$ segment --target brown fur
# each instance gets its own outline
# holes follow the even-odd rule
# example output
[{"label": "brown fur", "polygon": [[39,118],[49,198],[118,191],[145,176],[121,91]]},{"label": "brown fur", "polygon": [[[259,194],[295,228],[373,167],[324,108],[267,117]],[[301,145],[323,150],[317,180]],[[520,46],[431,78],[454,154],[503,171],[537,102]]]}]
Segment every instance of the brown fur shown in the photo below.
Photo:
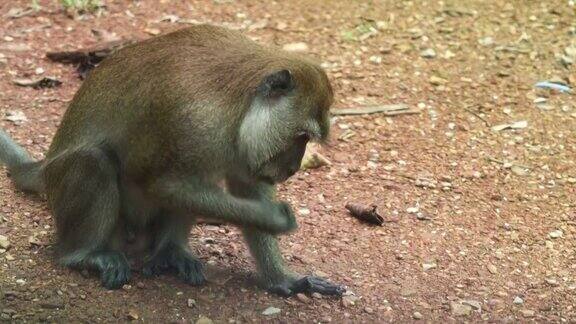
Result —
[{"label": "brown fur", "polygon": [[[198,154],[183,159],[194,161],[194,167],[182,162],[182,158],[176,156],[190,149],[188,138],[208,136],[221,141],[235,142],[239,125],[254,96],[255,90],[265,76],[280,69],[289,69],[295,78],[301,101],[316,101],[297,103],[300,108],[313,107],[325,115],[332,102],[333,93],[325,73],[316,65],[298,56],[275,49],[268,49],[253,42],[238,32],[208,25],[201,25],[180,30],[127,47],[108,58],[90,75],[78,92],[64,117],[47,156],[49,160],[58,156],[63,149],[83,145],[86,141],[93,142],[102,132],[108,136],[103,140],[125,154],[123,158],[125,170],[135,179],[147,178],[151,175],[161,173],[166,164],[181,165],[180,169],[193,170],[202,165],[219,169],[237,159],[231,147],[223,157],[205,153],[209,148],[195,148]],[[200,129],[190,129],[187,123],[182,121],[200,119],[209,127],[220,130],[226,134],[206,134]],[[197,170],[208,173],[213,170]]]}]

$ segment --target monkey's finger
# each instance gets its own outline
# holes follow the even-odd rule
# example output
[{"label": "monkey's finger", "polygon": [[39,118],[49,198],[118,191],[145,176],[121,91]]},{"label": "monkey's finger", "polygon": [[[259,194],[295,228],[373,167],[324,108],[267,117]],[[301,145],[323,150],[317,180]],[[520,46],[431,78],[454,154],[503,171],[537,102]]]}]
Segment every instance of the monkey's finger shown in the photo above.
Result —
[{"label": "monkey's finger", "polygon": [[343,294],[346,290],[344,287],[336,284],[334,284],[326,280],[319,278],[313,278],[317,280],[314,284],[314,288],[320,289],[324,292],[321,292],[322,294],[327,295],[335,295],[339,296]]},{"label": "monkey's finger", "polygon": [[288,203],[284,202],[279,202],[280,206],[284,214],[288,216],[293,216],[293,212],[291,207]]},{"label": "monkey's finger", "polygon": [[295,283],[295,288],[294,290],[298,292],[313,293],[315,292],[324,295],[328,295],[341,296],[345,291],[344,287],[334,284],[333,284],[326,280],[318,277],[308,276],[302,278]]}]

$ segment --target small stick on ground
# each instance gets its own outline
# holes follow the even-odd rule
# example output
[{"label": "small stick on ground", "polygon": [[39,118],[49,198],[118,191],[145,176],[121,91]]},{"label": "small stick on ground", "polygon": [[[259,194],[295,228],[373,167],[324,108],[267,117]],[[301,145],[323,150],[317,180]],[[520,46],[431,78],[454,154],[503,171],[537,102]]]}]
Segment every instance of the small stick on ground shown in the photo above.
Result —
[{"label": "small stick on ground", "polygon": [[365,115],[379,113],[383,114],[387,116],[391,116],[403,114],[416,114],[420,113],[420,109],[416,108],[411,108],[405,104],[394,104],[390,105],[386,105],[363,107],[355,108],[351,108],[335,109],[331,110],[331,115]]},{"label": "small stick on ground", "polygon": [[[506,162],[502,160],[500,160],[490,156],[489,156],[485,158],[487,159],[485,160],[492,162],[504,165]],[[510,162],[511,165],[514,165],[528,170],[532,169],[531,167],[524,165],[516,163]]]},{"label": "small stick on ground", "polygon": [[484,118],[476,112],[471,109],[467,107],[465,107],[464,110],[470,113],[479,119],[484,122],[487,127],[491,127],[490,123]]},{"label": "small stick on ground", "polygon": [[137,41],[135,40],[119,40],[115,41],[106,42],[90,48],[73,51],[53,52],[46,53],[47,58],[55,62],[71,64],[78,64],[77,70],[81,78],[84,79],[91,70],[105,58],[120,49]]}]

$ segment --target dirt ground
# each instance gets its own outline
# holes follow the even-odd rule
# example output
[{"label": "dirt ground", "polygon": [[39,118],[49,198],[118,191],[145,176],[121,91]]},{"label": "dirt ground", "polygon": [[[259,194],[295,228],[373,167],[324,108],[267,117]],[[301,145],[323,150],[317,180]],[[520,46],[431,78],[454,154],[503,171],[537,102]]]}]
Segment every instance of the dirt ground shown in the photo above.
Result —
[{"label": "dirt ground", "polygon": [[[109,1],[100,15],[67,16],[54,1],[39,1],[42,10],[17,18],[5,16],[32,3],[26,0],[0,1],[0,125],[39,159],[46,150],[69,101],[81,83],[73,66],[50,62],[44,57],[47,51],[68,50],[94,45],[111,36],[146,38],[197,22],[207,22],[241,29],[259,42],[303,49],[325,66],[336,91],[335,109],[401,103],[420,110],[418,114],[391,116],[380,114],[336,117],[329,145],[320,151],[332,164],[300,173],[281,187],[280,197],[293,203],[301,226],[298,232],[280,239],[288,265],[302,273],[314,273],[346,285],[353,294],[342,298],[278,298],[252,286],[253,265],[236,227],[201,225],[192,231],[189,243],[207,265],[210,282],[201,288],[187,286],[169,275],[150,280],[136,273],[130,285],[118,291],[104,291],[97,279],[53,264],[54,223],[44,200],[16,192],[5,173],[0,171],[0,232],[8,241],[0,242],[0,320],[17,322],[197,322],[237,323],[252,322],[479,322],[541,322],[576,323],[576,107],[573,94],[534,88],[535,82],[550,80],[576,87],[576,10],[566,1],[508,1],[500,0],[390,1],[308,0],[274,1],[239,0],[189,1]],[[382,227],[365,224],[351,217],[343,206],[348,202],[376,205],[386,220]],[[64,83],[58,88],[38,90],[14,85],[13,79],[55,76]],[[281,309],[277,315],[262,315],[269,306]]]}]

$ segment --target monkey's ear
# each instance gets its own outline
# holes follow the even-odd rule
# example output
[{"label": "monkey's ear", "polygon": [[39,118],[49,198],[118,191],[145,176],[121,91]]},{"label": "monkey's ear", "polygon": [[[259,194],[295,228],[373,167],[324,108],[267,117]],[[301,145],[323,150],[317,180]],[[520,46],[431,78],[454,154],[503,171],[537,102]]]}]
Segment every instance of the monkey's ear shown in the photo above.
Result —
[{"label": "monkey's ear", "polygon": [[273,73],[266,76],[261,83],[258,88],[258,93],[266,98],[277,98],[283,96],[287,94],[294,89],[294,81],[292,75],[290,71],[285,69]]}]

